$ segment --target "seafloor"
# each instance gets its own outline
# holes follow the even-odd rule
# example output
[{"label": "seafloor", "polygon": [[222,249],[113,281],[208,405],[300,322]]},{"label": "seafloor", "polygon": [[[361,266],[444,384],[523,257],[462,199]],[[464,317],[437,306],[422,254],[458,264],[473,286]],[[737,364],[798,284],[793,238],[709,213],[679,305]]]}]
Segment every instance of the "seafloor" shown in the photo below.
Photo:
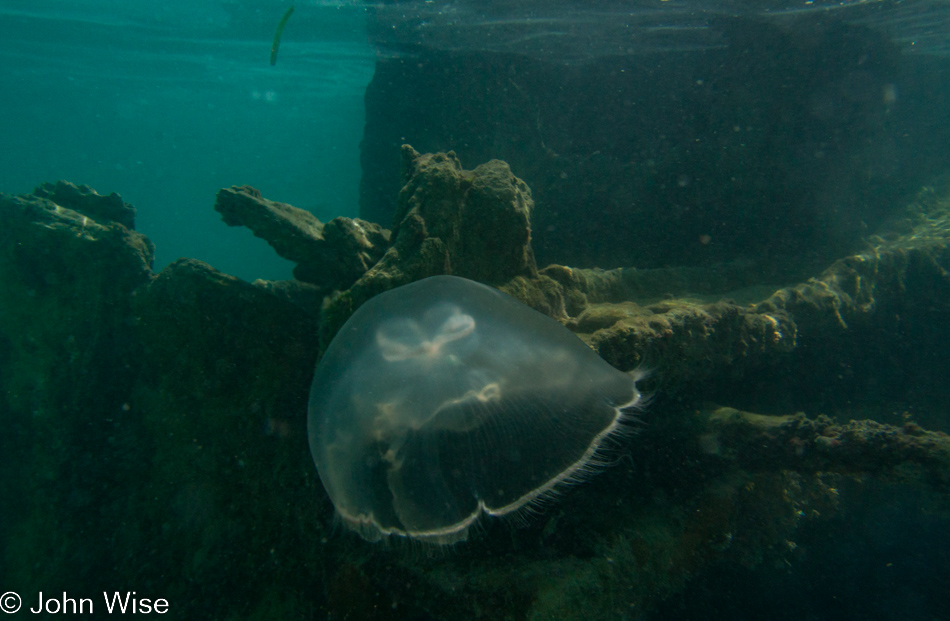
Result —
[{"label": "seafloor", "polygon": [[[692,619],[761,614],[776,618],[940,618],[950,563],[950,419],[947,415],[950,327],[950,193],[940,185],[922,190],[916,201],[857,253],[840,258],[805,282],[789,282],[748,262],[686,268],[598,270],[536,265],[531,245],[531,191],[499,160],[465,171],[453,153],[423,155],[403,146],[403,181],[393,230],[343,217],[323,224],[305,211],[264,199],[251,187],[224,188],[214,205],[229,225],[246,225],[297,266],[294,281],[247,283],[187,258],[153,273],[151,241],[134,230],[134,210],[120,199],[60,181],[23,196],[0,195],[0,484],[2,511],[0,578],[4,590],[84,593],[121,589],[168,601],[177,618],[306,619]],[[613,466],[517,522],[484,522],[468,541],[446,549],[397,541],[371,545],[333,525],[332,512],[307,448],[306,405],[312,373],[321,351],[355,308],[376,294],[436,274],[455,274],[497,287],[563,323],[620,370],[649,367],[652,404],[611,455]]]}]

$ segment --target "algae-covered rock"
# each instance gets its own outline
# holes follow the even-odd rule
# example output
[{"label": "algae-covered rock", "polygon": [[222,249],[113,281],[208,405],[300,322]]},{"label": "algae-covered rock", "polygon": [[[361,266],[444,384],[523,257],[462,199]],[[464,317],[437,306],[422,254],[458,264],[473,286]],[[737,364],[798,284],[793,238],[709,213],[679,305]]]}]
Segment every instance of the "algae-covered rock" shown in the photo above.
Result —
[{"label": "algae-covered rock", "polygon": [[296,279],[317,285],[327,290],[347,288],[379,260],[389,243],[390,233],[377,224],[358,219],[339,217],[324,224],[309,212],[286,204],[264,199],[258,190],[248,186],[236,186],[220,190],[214,206],[228,226],[246,226],[257,236],[267,241],[279,255],[297,264],[293,272]]},{"label": "algae-covered rock", "polygon": [[512,174],[506,163],[494,160],[468,171],[464,170],[454,153],[420,154],[405,144],[402,150],[404,184],[400,192],[393,233],[393,244],[378,262],[343,295],[330,301],[323,329],[326,343],[333,336],[352,311],[370,298],[389,289],[431,276],[450,274],[497,286],[517,277],[535,278],[537,271],[531,246],[530,215],[533,204],[528,186]]},{"label": "algae-covered rock", "polygon": [[[295,611],[306,602],[314,577],[299,571],[318,551],[327,535],[331,507],[322,492],[306,444],[306,400],[318,350],[316,318],[267,288],[246,283],[195,260],[180,260],[168,266],[136,297],[136,310],[145,362],[143,373],[129,401],[142,420],[148,444],[149,469],[138,483],[140,546],[150,549],[153,568],[135,572],[144,580],[157,568],[183,566],[196,581],[225,590],[239,589],[253,594],[246,599],[260,605],[272,599],[282,603],[274,610]],[[175,581],[169,588],[180,601],[188,599],[191,588]],[[254,578],[264,566],[275,578],[265,584]],[[200,612],[202,604],[195,602],[189,609]]]},{"label": "algae-covered rock", "polygon": [[492,160],[469,171],[464,171],[454,152],[420,155],[407,144],[402,149],[404,184],[399,194],[395,220],[394,234],[399,235],[401,223],[411,216],[417,216],[427,224],[427,236],[439,238],[445,245],[453,275],[491,284],[500,284],[515,276],[535,276],[537,271],[531,246],[530,216],[533,205],[530,190],[524,182],[513,175],[507,164],[498,160]]},{"label": "algae-covered rock", "polygon": [[[22,196],[0,195],[0,323],[6,355],[0,357],[5,399],[11,411],[55,415],[59,406],[45,400],[68,395],[71,402],[97,398],[98,385],[80,380],[85,375],[99,374],[103,368],[123,369],[138,362],[129,318],[133,293],[150,280],[154,246],[145,236],[103,215],[118,205],[125,205],[117,195],[103,198],[85,187],[62,183],[42,186],[33,194]],[[69,198],[71,207],[53,201],[50,196]],[[48,391],[54,384],[58,387],[55,396]]]},{"label": "algae-covered rock", "polygon": [[56,183],[45,183],[36,188],[32,195],[36,197],[46,198],[58,205],[72,209],[105,224],[111,221],[122,225],[129,229],[134,229],[135,208],[124,202],[118,194],[112,193],[107,196],[100,195],[87,185],[76,185],[63,180]]},{"label": "algae-covered rock", "polygon": [[313,316],[304,313],[295,305],[268,290],[220,272],[205,263],[191,259],[181,259],[162,270],[149,285],[138,293],[136,301],[138,333],[146,349],[151,375],[187,388],[184,392],[228,403],[255,403],[265,395],[276,394],[275,386],[280,386],[289,403],[274,403],[269,406],[276,413],[301,411],[318,352],[316,323]]},{"label": "algae-covered rock", "polygon": [[[235,618],[538,619],[656,618],[682,594],[724,572],[821,571],[810,558],[838,544],[822,535],[874,514],[866,491],[872,483],[919,494],[936,524],[945,524],[950,463],[947,436],[906,418],[897,423],[847,419],[816,394],[836,388],[842,352],[871,353],[898,315],[907,323],[900,335],[934,335],[886,358],[874,380],[884,382],[906,356],[930,354],[937,373],[946,341],[940,319],[950,297],[947,217],[935,210],[907,232],[837,262],[808,282],[783,287],[754,279],[754,266],[652,270],[581,270],[559,265],[536,271],[530,259],[527,195],[500,165],[465,172],[452,156],[416,156],[403,195],[405,211],[383,256],[347,289],[327,298],[327,287],[300,282],[246,283],[195,260],[180,260],[153,275],[149,240],[86,203],[59,204],[48,196],[99,196],[84,190],[0,198],[0,409],[7,433],[0,434],[0,498],[16,498],[2,514],[0,571],[10,589],[89,594],[127,582],[143,596],[166,597],[180,617]],[[449,553],[399,546],[372,546],[332,528],[332,510],[307,450],[305,402],[323,338],[373,293],[434,273],[453,273],[470,268],[520,300],[562,321],[622,371],[643,364],[654,369],[654,400],[629,438],[619,439],[607,457],[613,465],[518,525],[494,520]],[[789,408],[775,397],[785,375],[807,387],[805,414]],[[465,230],[485,241],[491,229],[466,221],[464,208],[513,230],[493,235],[505,248],[464,242]],[[742,405],[757,397],[772,406],[763,412]]]},{"label": "algae-covered rock", "polygon": [[0,436],[0,496],[3,500],[1,539],[5,554],[0,571],[9,589],[68,588],[71,573],[94,575],[110,566],[100,546],[109,524],[137,507],[122,495],[131,479],[141,475],[146,465],[137,459],[140,422],[129,411],[129,392],[140,374],[142,348],[136,334],[132,304],[135,293],[149,282],[154,248],[149,240],[121,222],[108,219],[110,213],[131,225],[131,212],[117,195],[101,196],[85,187],[59,182],[23,196],[0,195],[0,416],[5,431]]}]

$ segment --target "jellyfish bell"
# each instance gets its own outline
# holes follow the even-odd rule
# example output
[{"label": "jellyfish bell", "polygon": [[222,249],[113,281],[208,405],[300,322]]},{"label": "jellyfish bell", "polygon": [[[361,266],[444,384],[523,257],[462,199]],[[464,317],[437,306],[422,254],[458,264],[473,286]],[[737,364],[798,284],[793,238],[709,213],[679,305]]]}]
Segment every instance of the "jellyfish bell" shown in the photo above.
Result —
[{"label": "jellyfish bell", "polygon": [[395,535],[444,545],[466,539],[470,527],[483,515],[502,516],[522,509],[551,493],[559,484],[579,480],[595,466],[605,441],[621,430],[629,411],[643,402],[635,383],[641,375],[616,370],[558,322],[531,309],[496,289],[458,277],[436,276],[380,294],[359,308],[336,335],[317,367],[310,394],[308,420],[310,448],[318,473],[342,522],[371,542]]}]

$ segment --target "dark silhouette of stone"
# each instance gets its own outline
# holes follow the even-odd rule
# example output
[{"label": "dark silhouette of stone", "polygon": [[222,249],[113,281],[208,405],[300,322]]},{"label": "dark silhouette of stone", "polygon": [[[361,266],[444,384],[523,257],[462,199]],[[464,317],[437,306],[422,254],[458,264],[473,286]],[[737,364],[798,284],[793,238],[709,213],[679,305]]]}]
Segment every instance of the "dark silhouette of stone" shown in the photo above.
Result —
[{"label": "dark silhouette of stone", "polygon": [[264,199],[258,190],[248,186],[236,186],[220,190],[214,206],[228,226],[246,226],[257,236],[268,242],[279,255],[297,264],[294,273],[296,279],[330,290],[347,288],[379,259],[389,243],[390,232],[376,224],[362,220],[339,217],[324,224],[309,212],[286,204]]}]

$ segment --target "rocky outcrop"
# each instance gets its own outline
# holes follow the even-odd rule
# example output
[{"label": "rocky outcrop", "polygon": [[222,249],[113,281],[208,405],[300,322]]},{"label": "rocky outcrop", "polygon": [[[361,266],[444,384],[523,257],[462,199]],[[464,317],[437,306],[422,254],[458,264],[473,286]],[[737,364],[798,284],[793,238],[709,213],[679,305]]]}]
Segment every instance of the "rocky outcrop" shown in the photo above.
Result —
[{"label": "rocky outcrop", "polygon": [[[103,570],[102,543],[107,523],[116,524],[142,507],[121,492],[132,491],[131,483],[148,469],[141,443],[143,436],[140,418],[129,410],[130,395],[142,369],[142,345],[136,334],[133,299],[151,281],[154,246],[146,237],[130,228],[132,212],[117,195],[101,196],[86,187],[63,183],[43,185],[29,196],[0,196],[0,415],[5,431],[0,437],[0,498],[4,498],[2,546],[19,560],[6,556],[0,573],[25,594],[27,585],[50,577],[57,585],[69,582],[69,576]],[[110,486],[119,479],[124,483],[118,487]],[[98,532],[92,539],[82,533]]]},{"label": "rocky outcrop", "polygon": [[112,193],[107,196],[100,195],[87,185],[76,185],[63,180],[56,183],[45,183],[36,188],[32,195],[38,197],[46,198],[55,204],[72,209],[105,225],[111,222],[118,223],[130,230],[134,229],[135,208],[124,202],[118,194]]},{"label": "rocky outcrop", "polygon": [[506,163],[495,160],[481,165],[470,171],[464,170],[454,153],[420,154],[406,144],[402,150],[404,183],[399,195],[392,245],[378,262],[346,292],[330,302],[323,327],[326,343],[354,310],[371,297],[398,286],[434,275],[450,274],[498,286],[515,277],[533,278],[538,275],[531,246],[530,214],[533,207],[530,190],[524,182],[513,175]]},{"label": "rocky outcrop", "polygon": [[268,242],[279,255],[297,264],[293,273],[297,280],[316,285],[327,291],[347,288],[377,262],[389,244],[390,232],[377,224],[358,219],[339,217],[324,224],[309,212],[286,204],[264,199],[258,190],[248,186],[236,186],[219,190],[214,208],[222,215],[223,221],[230,226],[246,226],[257,236]]},{"label": "rocky outcrop", "polygon": [[921,468],[910,477],[921,477],[945,493],[950,491],[950,438],[946,433],[927,431],[911,421],[898,426],[884,424],[871,420],[851,421],[845,424],[839,424],[825,415],[812,419],[801,413],[782,416],[766,416],[723,407],[701,413],[699,419],[706,429],[699,435],[701,451],[736,463],[749,470],[768,470],[782,464],[799,469],[805,468],[818,472],[828,469],[876,474],[889,473],[899,466]]},{"label": "rocky outcrop", "polygon": [[[832,535],[875,517],[876,499],[897,491],[945,507],[950,471],[945,408],[925,405],[946,402],[940,391],[950,330],[942,319],[950,296],[950,193],[927,198],[904,229],[803,283],[783,287],[756,279],[754,266],[734,264],[711,269],[583,270],[555,265],[536,271],[530,249],[530,193],[500,162],[465,171],[451,154],[420,155],[406,149],[407,178],[400,199],[402,216],[375,263],[348,244],[342,252],[366,270],[338,295],[326,292],[344,270],[330,259],[320,286],[298,283],[245,283],[196,260],[181,260],[153,274],[151,243],[139,233],[103,215],[122,201],[69,185],[0,200],[0,409],[6,432],[0,435],[0,498],[11,498],[0,534],[4,588],[92,593],[122,581],[166,598],[183,617],[453,619],[648,619],[668,601],[722,570],[783,578],[789,566],[835,579],[840,565],[811,560],[836,544]],[[485,279],[560,320],[620,369],[652,366],[654,401],[634,437],[618,440],[608,468],[517,528],[498,520],[448,554],[426,554],[396,545],[375,547],[332,529],[332,509],[308,453],[306,410],[312,371],[324,340],[370,293],[439,272]],[[221,200],[245,203],[241,216],[298,259],[317,256],[305,247],[328,243],[311,219],[234,188]],[[867,363],[860,373],[880,387],[908,368],[923,376],[921,390],[902,397],[918,407],[875,422],[875,393],[845,390],[848,366]],[[945,520],[934,511],[934,537],[946,537]],[[917,513],[900,513],[902,530]]]},{"label": "rocky outcrop", "polygon": [[492,160],[469,171],[463,170],[455,153],[420,154],[405,144],[402,149],[404,183],[398,198],[395,233],[398,237],[405,228],[410,239],[415,239],[420,221],[428,238],[437,238],[444,247],[445,259],[451,274],[489,284],[501,284],[516,276],[534,277],[537,272],[531,245],[530,217],[534,205],[529,187],[521,180],[514,176],[505,161]]},{"label": "rocky outcrop", "polygon": [[[0,196],[0,413],[6,432],[0,435],[0,495],[4,500],[1,573],[21,593],[40,583],[93,592],[115,580],[155,586],[156,596],[179,602],[179,611],[207,611],[221,603],[195,604],[189,580],[166,580],[160,576],[187,573],[195,580],[244,589],[270,558],[294,559],[277,572],[293,583],[299,574],[301,531],[310,549],[326,536],[328,508],[307,450],[305,426],[307,393],[318,350],[316,312],[305,311],[280,287],[248,284],[194,260],[180,260],[155,275],[151,270],[153,247],[147,238],[105,214],[128,215],[119,196],[101,197],[87,188],[61,183],[24,196]],[[249,598],[262,614],[269,613],[267,588]]]}]

